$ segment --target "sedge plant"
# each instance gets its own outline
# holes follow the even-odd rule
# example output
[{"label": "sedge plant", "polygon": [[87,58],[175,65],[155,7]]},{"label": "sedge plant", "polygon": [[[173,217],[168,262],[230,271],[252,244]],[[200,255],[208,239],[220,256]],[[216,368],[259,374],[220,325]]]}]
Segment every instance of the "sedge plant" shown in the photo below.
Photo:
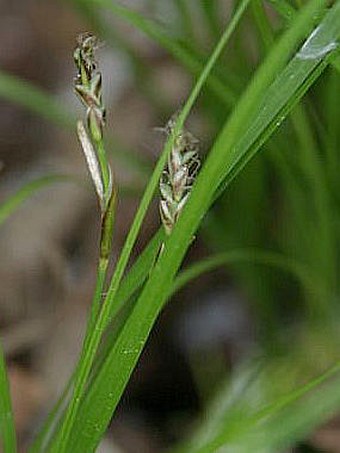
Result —
[{"label": "sedge plant", "polygon": [[[184,109],[165,126],[168,140],[151,176],[112,276],[107,273],[112,243],[117,188],[114,182],[104,145],[105,113],[100,70],[94,54],[99,42],[92,33],[80,36],[74,57],[77,71],[75,89],[86,109],[86,121],[78,121],[77,131],[99,202],[101,230],[99,242],[97,282],[80,360],[63,394],[29,452],[91,453],[97,449],[156,320],[171,295],[191,280],[216,267],[229,265],[248,290],[257,293],[264,268],[278,268],[281,275],[291,274],[301,287],[312,318],[320,317],[320,301],[327,301],[328,313],[337,290],[334,275],[336,241],[331,213],[334,206],[329,187],[336,187],[335,161],[338,138],[334,130],[337,107],[334,87],[338,86],[338,44],[340,36],[340,2],[313,0],[307,2],[269,1],[285,25],[279,30],[273,28],[260,0],[235,2],[235,12],[206,64],[195,39],[190,14],[190,8],[200,8],[212,37],[216,37],[219,21],[215,2],[174,2],[183,20],[184,33],[177,41],[155,22],[128,8],[108,0],[75,0],[79,7],[99,18],[96,25],[101,26],[102,9],[130,23],[166,49],[198,79]],[[316,426],[336,411],[340,404],[338,364],[306,385],[285,391],[283,372],[274,360],[260,371],[236,370],[234,377],[242,386],[235,390],[231,382],[217,396],[224,404],[212,404],[206,420],[189,441],[178,447],[180,452],[214,452],[224,448],[234,452],[279,451],[305,436]],[[294,243],[281,234],[272,244],[274,250],[260,248],[255,240],[268,240],[267,230],[262,227],[269,194],[264,183],[267,165],[277,173],[282,185],[295,232],[303,231]],[[243,73],[236,82],[224,56],[217,62],[232,33],[241,33],[239,23],[251,2],[247,21],[254,27],[262,59],[251,80]],[[200,94],[210,115],[218,119],[219,132],[199,170],[196,139],[185,129],[184,122]],[[128,271],[126,269],[148,207],[159,186],[160,212],[163,225]],[[311,107],[299,104],[305,93],[330,70],[327,118],[334,128],[327,134]],[[180,272],[181,263],[200,226],[201,232],[219,253]],[[319,131],[327,151],[326,173],[320,162],[317,140],[313,136],[313,124]],[[299,152],[291,155],[288,142],[278,132],[285,118]],[[269,304],[275,299],[275,283],[266,278],[263,315],[271,308]],[[283,384],[271,400],[267,395],[268,381]],[[264,147],[266,152],[261,161],[249,162]],[[11,424],[6,424],[7,439],[11,439]],[[302,235],[314,242],[308,249]],[[5,453],[14,453],[13,441]],[[311,204],[306,203],[306,193],[313,199]],[[294,368],[292,355],[286,361]],[[218,115],[222,108],[230,116]],[[99,33],[106,35],[104,23]],[[51,120],[61,122],[59,114]],[[259,403],[257,395],[264,395]]]}]

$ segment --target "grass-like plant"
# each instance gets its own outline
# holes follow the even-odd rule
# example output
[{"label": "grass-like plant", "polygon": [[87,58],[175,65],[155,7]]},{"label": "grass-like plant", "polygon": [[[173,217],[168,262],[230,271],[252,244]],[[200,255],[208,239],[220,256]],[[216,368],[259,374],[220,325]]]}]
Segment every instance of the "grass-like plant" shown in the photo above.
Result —
[{"label": "grass-like plant", "polygon": [[[235,3],[235,9],[209,58],[203,60],[189,8],[200,8],[213,40],[220,26],[215,2],[199,1],[195,4],[179,0],[173,1],[182,20],[183,35],[176,39],[165,32],[163,27],[133,11],[110,0],[73,0],[83,12],[97,18],[97,31],[110,42],[107,25],[100,21],[102,9],[128,22],[165,48],[195,76],[196,82],[182,109],[167,127],[167,141],[149,179],[112,276],[108,276],[116,197],[118,193],[105,150],[105,110],[101,87],[101,73],[94,54],[97,42],[92,34],[81,35],[75,54],[76,69],[75,90],[86,108],[86,122],[78,121],[77,131],[99,202],[100,232],[97,281],[82,350],[77,366],[61,397],[30,448],[30,453],[89,453],[96,450],[124,391],[157,317],[172,294],[193,279],[219,266],[232,265],[235,275],[257,299],[259,276],[264,276],[263,268],[277,268],[282,275],[291,274],[302,288],[308,325],[329,326],[329,319],[336,311],[333,301],[340,295],[336,278],[338,234],[333,225],[339,217],[336,173],[334,167],[338,161],[339,133],[335,130],[340,98],[334,90],[339,84],[340,1],[311,0],[296,8],[286,0],[268,2],[278,15],[282,28],[274,29],[260,0],[243,0]],[[233,379],[242,384],[241,390],[234,390],[232,383],[217,396],[224,404],[211,404],[207,419],[189,441],[178,447],[179,452],[215,452],[222,448],[232,452],[278,451],[300,439],[340,407],[338,363],[313,380],[307,372],[308,383],[293,389],[278,379],[282,370],[274,360],[269,359],[270,366],[256,367],[252,364],[237,371]],[[289,213],[296,240],[280,231],[272,239],[263,225],[268,214],[258,207],[270,197],[265,190],[265,165],[275,172],[285,195],[284,209]],[[50,98],[45,110],[45,94],[4,74],[0,74],[0,93],[67,127],[71,124],[68,117]],[[185,127],[185,122],[200,95],[208,112],[216,119],[218,134],[198,171],[196,141]],[[251,77],[251,64],[242,65],[246,49],[236,48],[234,69],[230,70],[223,51],[233,35],[242,33],[241,20],[246,15],[258,40],[260,61]],[[128,271],[127,266],[149,206],[155,195],[161,198],[160,211],[163,224]],[[16,447],[4,361],[1,354],[0,369],[0,427],[5,453],[16,453]],[[220,252],[182,271],[181,262],[199,229]],[[326,73],[327,81],[324,117],[310,104],[302,104],[303,95]],[[269,305],[276,293],[275,281],[267,278],[263,309],[257,308],[265,325],[268,312],[276,333],[275,308]],[[256,174],[246,167],[256,154],[265,147],[267,162],[257,160]],[[282,382],[282,388],[271,400],[265,390],[268,381]],[[290,143],[278,132],[285,119],[294,138]],[[5,218],[17,203],[12,199],[0,209],[0,219]],[[291,366],[292,374],[302,371],[289,353],[285,364]],[[235,195],[242,195],[245,204],[232,202]],[[30,93],[29,97],[18,96],[16,91]],[[271,241],[271,250],[264,246],[265,241]],[[292,143],[299,151],[292,156]],[[254,399],[257,394],[265,395],[262,400]],[[248,264],[247,268],[239,268],[241,262]],[[140,63],[130,51],[130,57]]]}]

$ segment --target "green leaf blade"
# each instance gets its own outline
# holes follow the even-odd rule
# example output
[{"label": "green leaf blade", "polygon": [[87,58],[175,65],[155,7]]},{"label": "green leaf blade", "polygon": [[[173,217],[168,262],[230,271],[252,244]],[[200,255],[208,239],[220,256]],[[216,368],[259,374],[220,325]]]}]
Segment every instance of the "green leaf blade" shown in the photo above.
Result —
[{"label": "green leaf blade", "polygon": [[13,413],[12,408],[9,384],[6,369],[4,354],[0,344],[0,448],[2,443],[4,453],[16,453],[17,451],[16,437]]}]

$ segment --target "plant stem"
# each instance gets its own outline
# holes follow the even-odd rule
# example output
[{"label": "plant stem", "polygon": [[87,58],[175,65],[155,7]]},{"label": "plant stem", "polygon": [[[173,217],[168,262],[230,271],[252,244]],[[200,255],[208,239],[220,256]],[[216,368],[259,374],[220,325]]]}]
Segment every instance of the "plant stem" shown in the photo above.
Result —
[{"label": "plant stem", "polygon": [[[96,326],[97,318],[102,313],[101,308],[107,273],[111,249],[115,215],[116,199],[116,190],[112,187],[110,171],[102,138],[95,140],[92,133],[92,139],[95,143],[98,158],[101,169],[101,173],[104,189],[104,194],[106,206],[101,216],[101,228],[99,250],[99,260],[97,272],[97,277],[94,294],[91,306],[91,312],[88,321],[81,355],[76,369],[74,391],[68,408],[61,426],[61,432],[59,442],[58,439],[52,447],[51,451],[58,451],[58,453],[62,453],[67,451],[67,442],[78,410],[81,402],[81,397],[93,364],[94,357],[100,341],[102,331],[98,332]],[[92,346],[95,339],[96,347]]]},{"label": "plant stem", "polygon": [[91,312],[88,327],[86,331],[91,332],[96,320],[98,314],[100,309],[106,277],[108,265],[108,260],[100,257],[97,272],[97,276],[94,294],[93,300],[91,306]]},{"label": "plant stem", "polygon": [[[51,451],[61,453],[66,451],[68,437],[81,401],[81,395],[83,387],[83,383],[85,384],[93,363],[87,360],[93,349],[93,337],[98,337],[94,335],[97,317],[100,312],[101,304],[108,266],[108,259],[99,258],[99,262],[97,274],[97,278],[95,288],[94,295],[91,306],[91,313],[89,318],[83,343],[83,349],[75,373],[75,380],[73,396],[65,415],[61,428],[60,439],[53,444]],[[84,364],[89,366],[84,367]]]}]

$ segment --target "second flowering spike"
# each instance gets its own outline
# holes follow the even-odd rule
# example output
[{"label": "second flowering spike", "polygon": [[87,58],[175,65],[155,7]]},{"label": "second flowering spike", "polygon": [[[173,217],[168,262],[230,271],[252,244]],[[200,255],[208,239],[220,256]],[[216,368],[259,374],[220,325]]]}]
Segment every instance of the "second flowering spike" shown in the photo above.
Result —
[{"label": "second flowering spike", "polygon": [[193,183],[200,166],[200,162],[198,152],[198,140],[188,131],[184,128],[177,132],[175,132],[176,121],[178,116],[176,113],[169,121],[164,129],[168,136],[175,134],[173,138],[173,145],[169,155],[167,165],[162,175],[160,182],[161,201],[160,202],[160,214],[163,225],[167,234],[171,233],[173,228],[189,197]]}]

